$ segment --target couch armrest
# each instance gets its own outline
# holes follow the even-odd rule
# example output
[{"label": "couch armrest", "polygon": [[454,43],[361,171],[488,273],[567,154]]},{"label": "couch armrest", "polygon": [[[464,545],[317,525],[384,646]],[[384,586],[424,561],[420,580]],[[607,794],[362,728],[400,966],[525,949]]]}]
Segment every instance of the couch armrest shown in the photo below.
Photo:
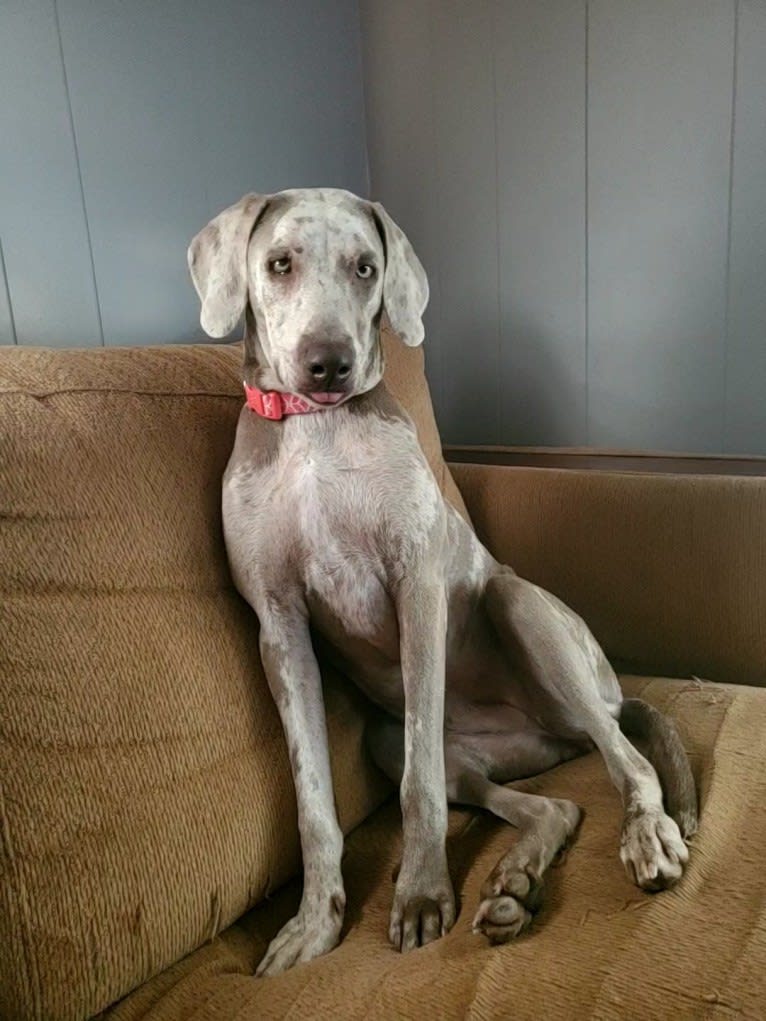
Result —
[{"label": "couch armrest", "polygon": [[722,681],[766,686],[766,478],[717,475],[654,474],[460,463],[449,464],[481,539],[497,558],[559,596],[584,617],[612,660],[624,669],[673,676],[695,675]]}]

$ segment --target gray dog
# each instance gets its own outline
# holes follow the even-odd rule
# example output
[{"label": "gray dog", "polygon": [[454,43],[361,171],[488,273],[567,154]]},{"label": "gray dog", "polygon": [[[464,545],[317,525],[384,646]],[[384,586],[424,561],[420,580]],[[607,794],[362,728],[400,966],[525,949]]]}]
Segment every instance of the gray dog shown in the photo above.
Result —
[{"label": "gray dog", "polygon": [[[223,337],[245,313],[245,382],[247,395],[222,489],[225,539],[236,587],[258,614],[262,661],[285,731],[296,789],[305,878],[300,910],[274,938],[257,972],[269,976],[329,951],[339,940],[346,898],[341,873],[342,836],[335,811],[316,643],[382,710],[368,737],[374,758],[402,789],[403,849],[389,927],[390,941],[404,952],[438,938],[455,922],[455,902],[444,849],[448,801],[486,808],[519,829],[519,839],[488,876],[473,925],[495,943],[514,937],[529,924],[545,871],[576,830],[581,814],[575,803],[509,790],[504,783],[541,772],[596,746],[625,804],[620,855],[631,877],[642,889],[662,889],[678,880],[689,857],[685,841],[696,830],[696,792],[686,756],[673,724],[639,699],[623,699],[616,675],[584,622],[555,597],[497,563],[439,491],[408,417],[385,389],[379,327],[383,311],[405,345],[421,344],[428,289],[425,273],[405,235],[381,207],[342,190],[313,189],[247,196],[215,218],[192,240],[189,268],[202,303],[201,324],[210,336]],[[625,734],[646,738],[649,761],[635,749]]]}]

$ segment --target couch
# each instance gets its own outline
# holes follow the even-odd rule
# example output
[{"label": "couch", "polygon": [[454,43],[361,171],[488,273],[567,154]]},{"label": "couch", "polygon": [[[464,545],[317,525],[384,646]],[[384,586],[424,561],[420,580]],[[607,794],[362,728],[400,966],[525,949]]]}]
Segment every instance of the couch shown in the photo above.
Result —
[{"label": "couch", "polygon": [[388,945],[385,933],[400,845],[400,819],[395,793],[367,758],[362,739],[367,704],[348,680],[324,670],[336,800],[347,843],[344,864],[348,903],[342,943],[334,952],[273,979],[254,979],[253,972],[270,939],[297,907],[301,886],[295,803],[281,728],[257,656],[257,621],[232,587],[221,538],[220,483],[242,402],[238,344],[78,350],[0,349],[0,1017],[5,1021],[66,1021],[97,1016],[107,1021],[263,1021],[267,1019],[393,1019],[766,1018],[766,478],[445,464],[423,373],[422,354],[386,337],[388,385],[412,415],[439,485],[498,557],[563,598],[583,616],[621,672],[624,688],[674,716],[688,751],[699,790],[701,819],[687,874],[675,889],[651,896],[631,885],[618,859],[621,802],[595,752],[521,784],[527,790],[576,800],[587,813],[576,841],[547,881],[545,901],[528,934],[502,947],[491,947],[469,926],[483,879],[514,838],[512,828],[479,811],[451,810],[448,855],[461,913],[446,938],[403,957]]}]

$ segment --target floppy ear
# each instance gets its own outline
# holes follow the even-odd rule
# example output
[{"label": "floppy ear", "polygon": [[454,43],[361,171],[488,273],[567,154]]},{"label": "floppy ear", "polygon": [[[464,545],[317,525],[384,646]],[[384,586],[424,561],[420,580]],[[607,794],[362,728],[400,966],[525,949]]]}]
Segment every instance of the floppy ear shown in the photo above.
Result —
[{"label": "floppy ear", "polygon": [[248,243],[253,230],[270,197],[250,193],[223,211],[196,235],[188,248],[187,259],[192,279],[202,304],[200,316],[201,325],[207,334],[216,338],[224,337],[234,328],[245,307],[247,299],[247,274],[246,259]]},{"label": "floppy ear", "polygon": [[373,213],[384,243],[386,262],[383,281],[383,305],[392,329],[407,346],[418,346],[423,340],[424,334],[422,315],[428,302],[429,292],[427,277],[424,269],[405,234],[394,222],[380,203],[372,203]]}]

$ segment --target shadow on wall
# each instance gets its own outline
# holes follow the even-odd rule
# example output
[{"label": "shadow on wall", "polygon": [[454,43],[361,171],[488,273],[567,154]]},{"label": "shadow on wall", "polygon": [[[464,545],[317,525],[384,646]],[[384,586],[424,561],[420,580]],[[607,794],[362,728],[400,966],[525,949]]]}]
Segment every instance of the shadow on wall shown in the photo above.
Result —
[{"label": "shadow on wall", "polygon": [[[498,339],[495,325],[486,321],[482,326],[466,328],[465,335],[471,338],[457,358],[431,351],[428,360],[429,375],[432,379],[443,443],[522,446],[578,446],[587,444],[586,388],[583,358],[579,373],[561,358],[561,346],[538,323],[515,323],[512,336]],[[490,343],[496,344],[498,369],[495,373],[487,373],[481,365],[471,363],[471,348],[475,345],[486,351]],[[436,383],[441,374],[441,387]]]},{"label": "shadow on wall", "polygon": [[514,324],[513,334],[504,352],[503,391],[498,433],[508,445],[541,446],[576,446],[588,444],[588,432],[584,354],[578,372],[574,371],[570,361],[562,359],[561,341],[553,338],[540,324],[520,321]]}]

